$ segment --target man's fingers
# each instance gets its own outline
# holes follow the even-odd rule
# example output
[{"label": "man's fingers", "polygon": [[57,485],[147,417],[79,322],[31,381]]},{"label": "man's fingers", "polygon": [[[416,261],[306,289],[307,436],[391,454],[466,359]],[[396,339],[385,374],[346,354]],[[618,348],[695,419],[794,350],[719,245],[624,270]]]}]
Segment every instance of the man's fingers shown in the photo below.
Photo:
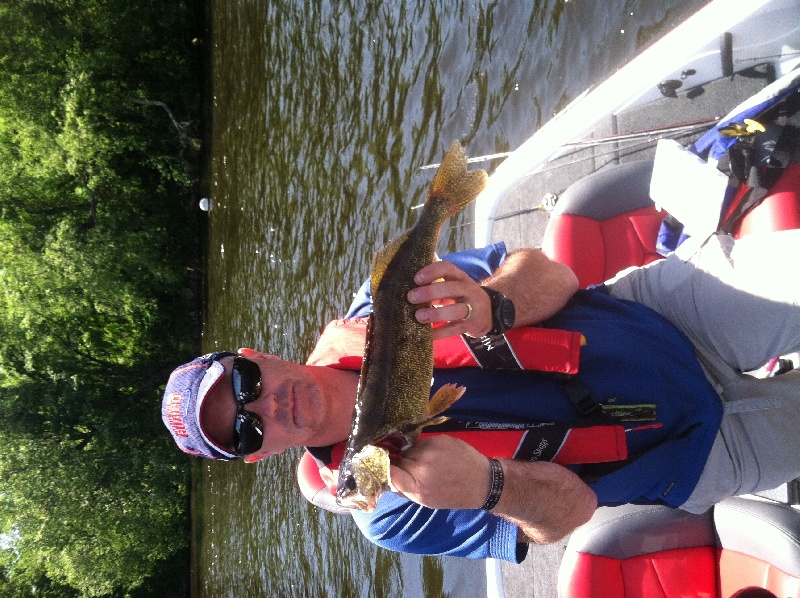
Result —
[{"label": "man's fingers", "polygon": [[473,310],[472,306],[467,307],[468,303],[464,301],[460,301],[439,307],[421,308],[416,311],[416,318],[418,322],[423,323],[451,322],[456,321],[466,321],[468,314],[471,318]]},{"label": "man's fingers", "polygon": [[413,289],[409,292],[407,297],[410,302],[415,304],[422,303],[433,302],[445,299],[459,300],[471,292],[472,287],[470,282],[458,281],[444,281],[442,282],[435,282],[429,285],[421,286]]},{"label": "man's fingers", "polygon": [[468,275],[449,261],[441,260],[428,265],[421,269],[415,276],[414,280],[419,285],[428,285],[441,278],[448,280],[462,280],[469,279]]}]

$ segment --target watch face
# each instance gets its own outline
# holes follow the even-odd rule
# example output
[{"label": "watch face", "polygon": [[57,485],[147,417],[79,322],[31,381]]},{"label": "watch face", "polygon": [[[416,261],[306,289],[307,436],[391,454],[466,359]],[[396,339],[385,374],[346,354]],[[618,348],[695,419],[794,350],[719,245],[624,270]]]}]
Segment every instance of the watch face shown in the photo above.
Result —
[{"label": "watch face", "polygon": [[505,329],[509,329],[514,326],[515,316],[515,311],[513,303],[508,298],[504,298],[501,302],[499,308],[499,316],[500,322]]},{"label": "watch face", "polygon": [[515,320],[515,309],[512,301],[501,293],[486,286],[482,287],[489,296],[491,300],[492,312],[492,328],[487,335],[496,335],[501,334],[513,327]]}]

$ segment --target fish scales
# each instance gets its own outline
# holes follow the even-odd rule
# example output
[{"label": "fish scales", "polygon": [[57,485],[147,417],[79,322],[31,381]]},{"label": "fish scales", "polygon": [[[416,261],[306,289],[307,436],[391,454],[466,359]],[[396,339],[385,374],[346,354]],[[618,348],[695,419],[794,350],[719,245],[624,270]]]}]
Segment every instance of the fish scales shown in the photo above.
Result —
[{"label": "fish scales", "polygon": [[372,310],[370,317],[352,430],[340,469],[337,501],[349,507],[372,510],[380,493],[388,489],[389,453],[406,449],[416,440],[422,427],[443,420],[435,417],[461,396],[464,390],[448,384],[430,399],[430,386],[433,369],[433,339],[431,326],[416,322],[415,313],[422,306],[409,303],[406,295],[415,285],[413,278],[419,270],[433,261],[442,224],[470,203],[485,186],[487,174],[481,170],[469,172],[463,148],[456,141],[447,152],[436,175],[419,219],[415,225],[377,251],[372,259],[371,276]]}]

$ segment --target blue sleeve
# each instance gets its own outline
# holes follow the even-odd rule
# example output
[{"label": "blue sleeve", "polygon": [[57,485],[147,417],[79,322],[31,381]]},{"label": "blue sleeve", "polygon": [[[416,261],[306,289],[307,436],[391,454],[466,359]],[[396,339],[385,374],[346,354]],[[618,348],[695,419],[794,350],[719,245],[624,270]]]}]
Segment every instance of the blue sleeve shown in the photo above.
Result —
[{"label": "blue sleeve", "polygon": [[382,495],[374,512],[353,511],[354,520],[365,536],[379,546],[395,551],[426,555],[445,555],[479,559],[494,558],[516,563],[522,562],[527,553],[527,544],[517,543],[518,527],[502,518],[480,510],[455,510],[431,509],[419,505],[388,491]]},{"label": "blue sleeve", "polygon": [[[500,242],[486,247],[467,250],[446,255],[442,259],[452,262],[476,281],[483,280],[493,273],[505,260],[507,252],[504,242]],[[351,305],[344,317],[348,318],[368,316],[371,310],[371,302],[370,283],[369,279],[364,282],[359,290],[355,295]]]}]

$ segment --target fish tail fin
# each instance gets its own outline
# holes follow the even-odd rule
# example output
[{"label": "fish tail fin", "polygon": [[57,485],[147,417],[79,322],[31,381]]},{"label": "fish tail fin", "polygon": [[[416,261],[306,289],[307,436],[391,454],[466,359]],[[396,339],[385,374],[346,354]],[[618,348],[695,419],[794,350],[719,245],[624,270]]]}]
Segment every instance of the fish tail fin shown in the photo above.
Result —
[{"label": "fish tail fin", "polygon": [[454,216],[475,199],[480,192],[485,188],[488,176],[484,170],[468,171],[465,151],[458,141],[454,141],[446,153],[432,183],[428,197],[428,201],[435,197],[444,199],[448,206],[448,217]]},{"label": "fish tail fin", "polygon": [[466,390],[465,387],[456,386],[455,384],[445,384],[437,390],[427,405],[426,412],[426,418],[430,420],[444,411],[448,408],[463,395]]}]

